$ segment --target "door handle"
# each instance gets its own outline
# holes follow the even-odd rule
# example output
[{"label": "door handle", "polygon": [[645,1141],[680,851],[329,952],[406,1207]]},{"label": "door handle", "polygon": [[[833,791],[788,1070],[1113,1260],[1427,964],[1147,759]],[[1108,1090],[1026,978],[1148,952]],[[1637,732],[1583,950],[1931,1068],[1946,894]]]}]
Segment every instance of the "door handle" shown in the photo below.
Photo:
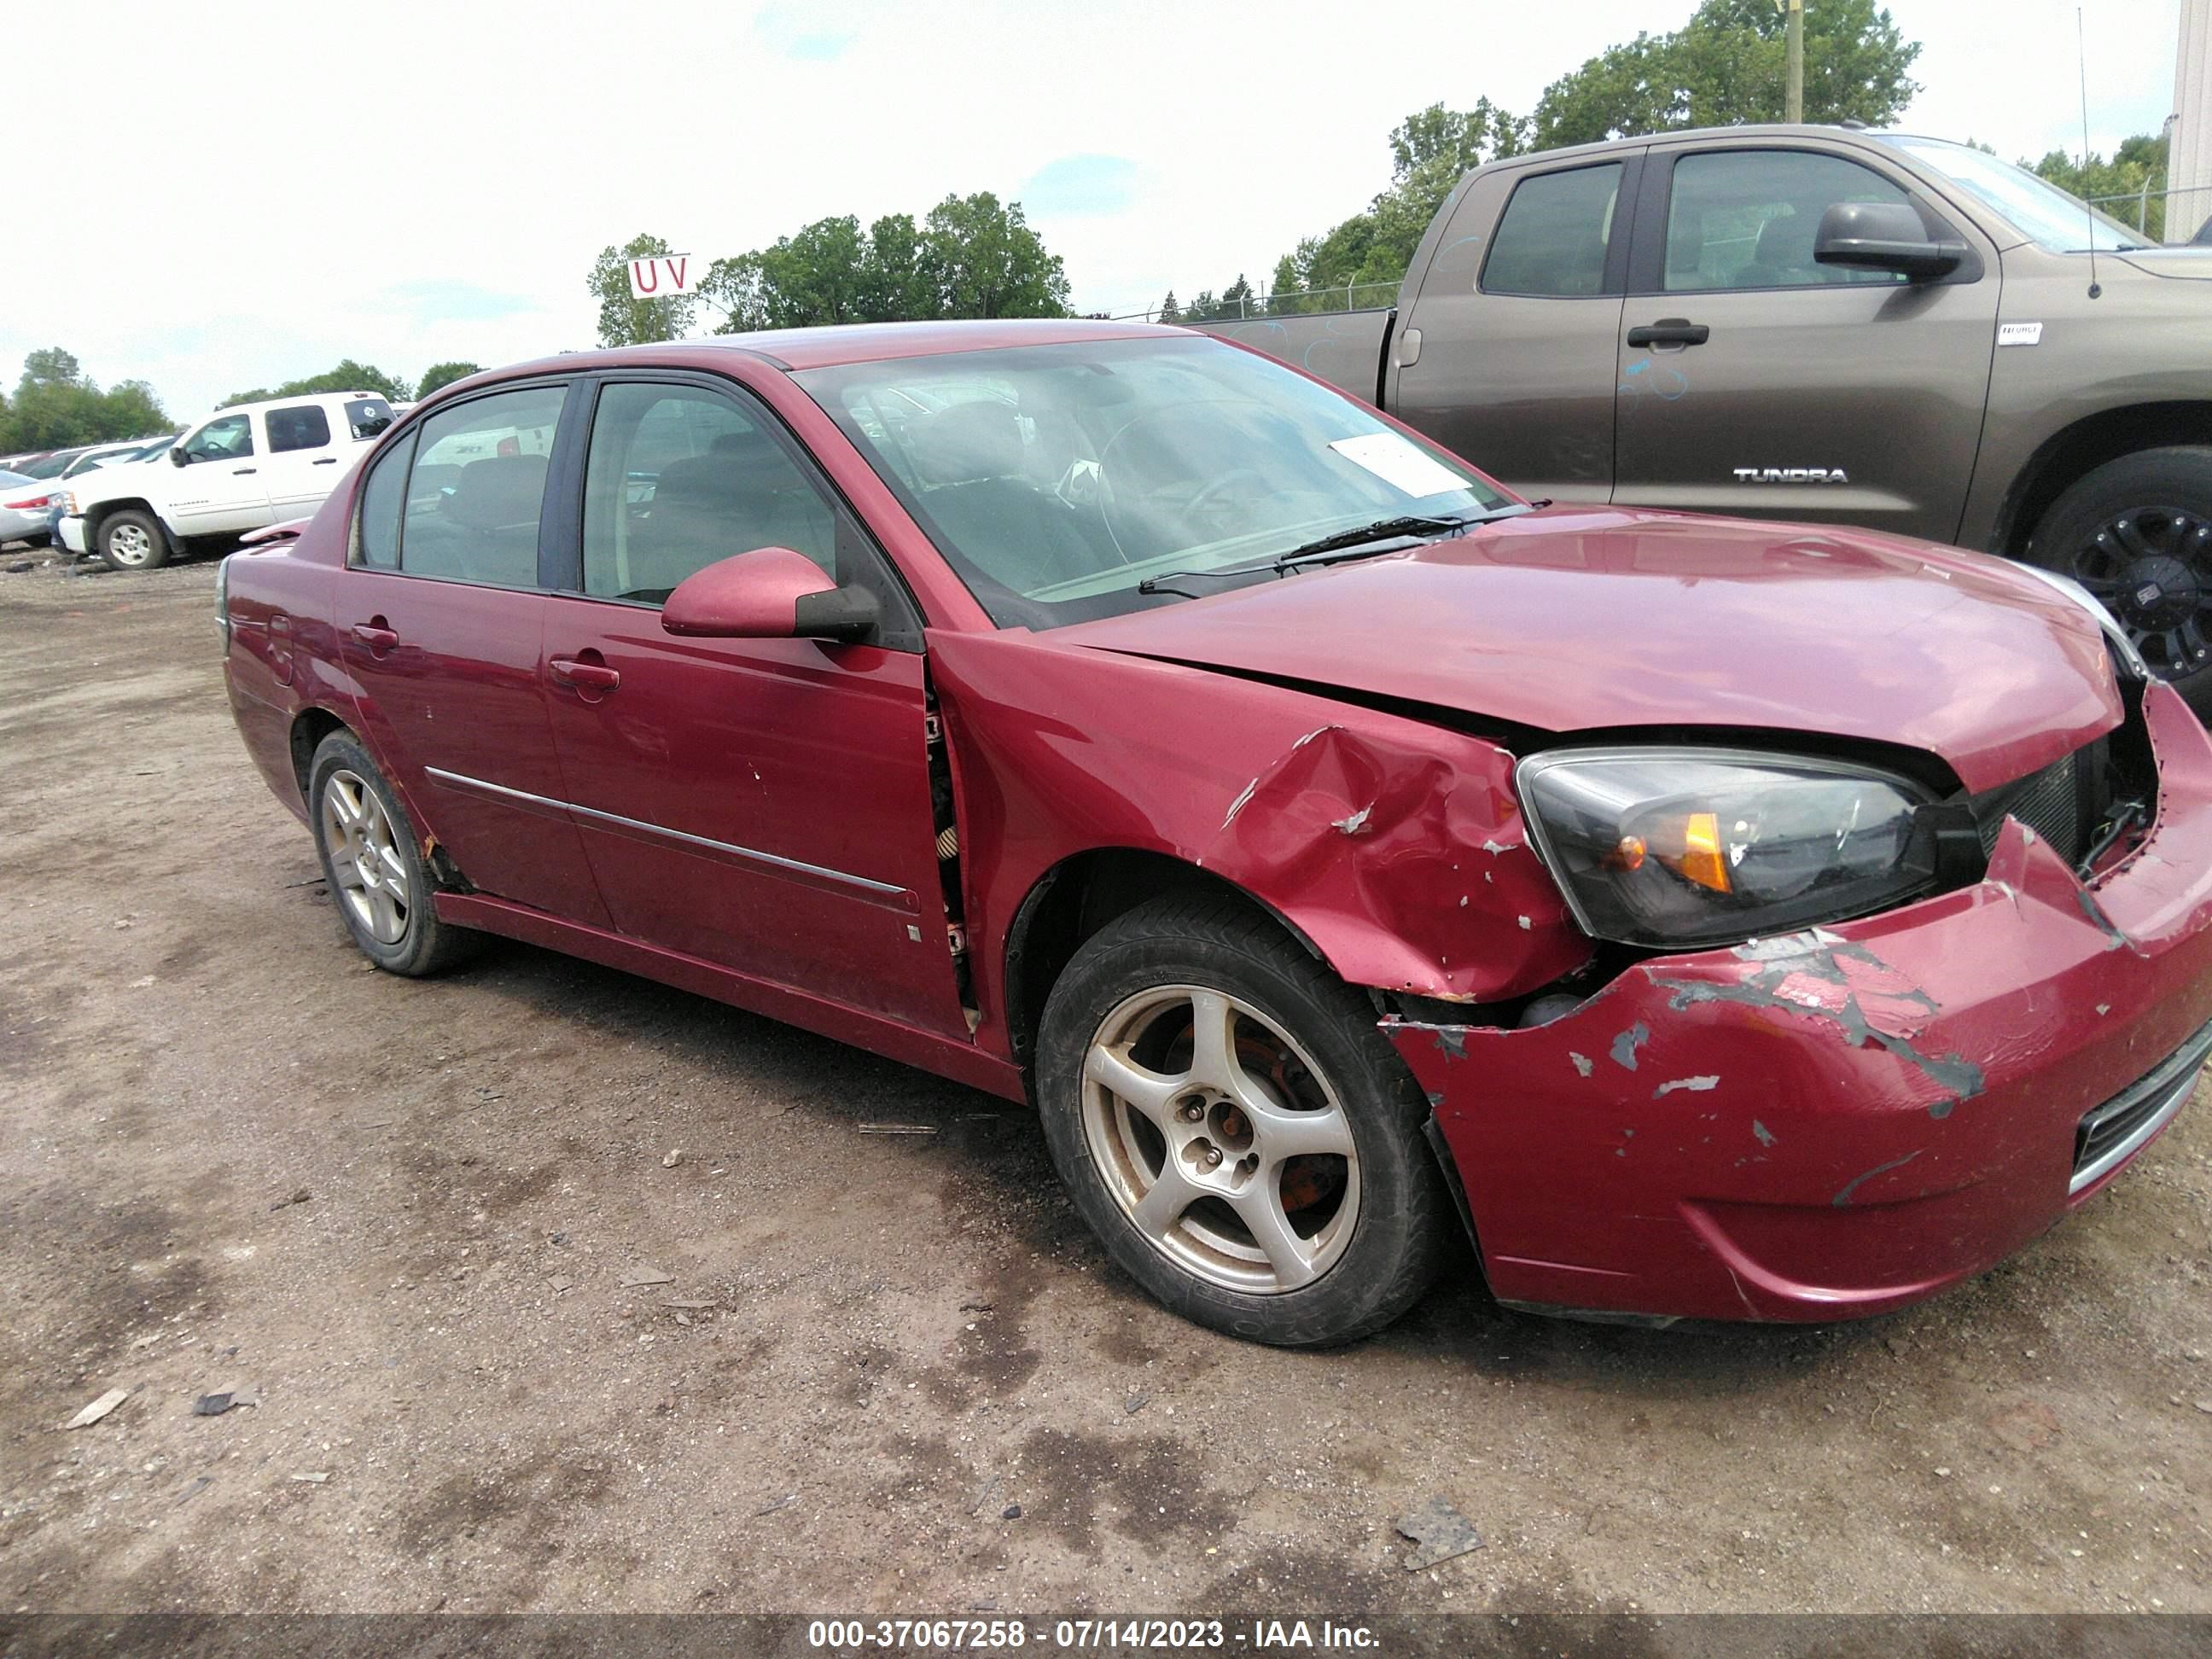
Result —
[{"label": "door handle", "polygon": [[311,465],[337,465],[337,457],[327,457],[315,459]]},{"label": "door handle", "polygon": [[611,690],[620,685],[619,672],[604,664],[558,656],[549,660],[548,666],[552,678],[559,684],[601,691]]},{"label": "door handle", "polygon": [[234,476],[244,476],[258,472],[258,468],[250,467],[242,469],[234,469]]},{"label": "door handle", "polygon": [[1626,333],[1626,343],[1632,348],[1661,346],[1683,347],[1703,344],[1709,339],[1711,331],[1709,325],[1691,323],[1683,318],[1661,319],[1653,324],[1632,327]]},{"label": "door handle", "polygon": [[372,652],[383,652],[396,647],[399,637],[396,631],[383,624],[382,618],[372,622],[354,624],[350,631],[355,638],[369,647]]}]

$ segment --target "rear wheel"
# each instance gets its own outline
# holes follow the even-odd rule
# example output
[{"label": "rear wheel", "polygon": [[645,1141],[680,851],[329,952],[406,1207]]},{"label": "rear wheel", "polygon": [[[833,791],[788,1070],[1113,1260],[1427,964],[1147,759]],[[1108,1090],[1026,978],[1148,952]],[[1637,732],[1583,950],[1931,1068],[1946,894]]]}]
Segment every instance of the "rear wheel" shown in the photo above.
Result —
[{"label": "rear wheel", "polygon": [[1077,1205],[1117,1264],[1175,1312],[1231,1334],[1286,1346],[1340,1344],[1376,1331],[1409,1308],[1431,1281],[1449,1239],[1453,1212],[1421,1130],[1428,1103],[1376,1027],[1374,1010],[1262,917],[1222,901],[1166,901],[1144,906],[1113,921],[1079,949],[1049,996],[1040,1035],[1036,1084],[1048,1144]]},{"label": "rear wheel", "polygon": [[2079,580],[2114,613],[2155,674],[2174,684],[2202,716],[2212,717],[2212,447],[2172,447],[2130,454],[2093,470],[2061,495],[2034,529],[2027,554],[2030,562]]},{"label": "rear wheel", "polygon": [[425,976],[440,971],[462,958],[481,936],[439,921],[434,908],[434,880],[419,851],[417,837],[403,806],[365,750],[349,733],[336,731],[318,746],[310,772],[309,799],[318,849],[331,897],[353,941],[378,967],[404,976]]},{"label": "rear wheel", "polygon": [[137,509],[122,509],[100,520],[96,549],[104,562],[116,570],[143,570],[157,568],[167,561],[170,549],[161,526],[150,514]]}]

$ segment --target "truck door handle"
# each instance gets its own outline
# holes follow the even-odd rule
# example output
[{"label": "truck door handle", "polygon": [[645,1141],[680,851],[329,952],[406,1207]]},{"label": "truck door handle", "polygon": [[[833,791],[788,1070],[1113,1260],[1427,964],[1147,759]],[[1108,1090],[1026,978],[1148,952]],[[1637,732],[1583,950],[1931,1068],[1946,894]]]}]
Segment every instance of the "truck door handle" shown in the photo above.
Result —
[{"label": "truck door handle", "polygon": [[327,457],[315,459],[311,465],[333,465],[337,464],[335,457]]},{"label": "truck door handle", "polygon": [[1711,331],[1709,325],[1691,323],[1683,318],[1661,319],[1653,324],[1631,327],[1626,337],[1626,344],[1632,348],[1661,346],[1683,347],[1703,344],[1709,339]]},{"label": "truck door handle", "polygon": [[396,631],[384,625],[381,617],[373,622],[354,624],[350,631],[355,638],[369,647],[372,652],[384,652],[396,647],[399,637]]},{"label": "truck door handle", "polygon": [[603,691],[615,690],[620,684],[620,672],[601,662],[592,662],[562,657],[550,659],[548,666],[551,676],[557,683],[579,688]]},{"label": "truck door handle", "polygon": [[258,472],[258,468],[249,467],[248,468],[238,469],[234,469],[234,476],[244,476]]}]

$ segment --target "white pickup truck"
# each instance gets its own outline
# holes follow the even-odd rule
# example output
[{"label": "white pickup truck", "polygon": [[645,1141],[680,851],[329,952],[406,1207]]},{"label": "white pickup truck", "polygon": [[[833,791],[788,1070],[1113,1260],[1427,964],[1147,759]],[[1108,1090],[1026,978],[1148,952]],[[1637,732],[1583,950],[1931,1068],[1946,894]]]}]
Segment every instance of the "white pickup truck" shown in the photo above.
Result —
[{"label": "white pickup truck", "polygon": [[356,392],[306,396],[223,408],[198,425],[167,452],[149,460],[81,474],[70,483],[60,526],[62,544],[74,553],[94,552],[117,569],[147,569],[161,565],[196,538],[223,537],[312,514],[395,418],[392,406],[380,396]]}]

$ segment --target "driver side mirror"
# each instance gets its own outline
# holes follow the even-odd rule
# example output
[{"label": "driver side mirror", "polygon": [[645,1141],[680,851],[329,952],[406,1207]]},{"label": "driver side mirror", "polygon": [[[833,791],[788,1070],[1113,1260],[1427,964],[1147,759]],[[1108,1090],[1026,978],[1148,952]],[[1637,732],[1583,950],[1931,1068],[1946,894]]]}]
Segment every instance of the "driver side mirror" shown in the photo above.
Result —
[{"label": "driver side mirror", "polygon": [[672,590],[662,609],[661,628],[672,635],[690,637],[762,638],[811,638],[850,641],[867,639],[876,632],[881,611],[874,595],[861,587],[840,587],[811,559],[787,547],[769,546],[731,556],[693,573]]},{"label": "driver side mirror", "polygon": [[1967,247],[1961,240],[1932,240],[1917,211],[1905,203],[1836,203],[1826,208],[1817,228],[1813,257],[1818,264],[1891,271],[1903,275],[1914,283],[1932,281],[1954,271],[1966,258]]},{"label": "driver side mirror", "polygon": [[191,457],[184,446],[179,445],[167,451],[167,457],[172,465],[179,468],[188,465],[191,461]]}]

